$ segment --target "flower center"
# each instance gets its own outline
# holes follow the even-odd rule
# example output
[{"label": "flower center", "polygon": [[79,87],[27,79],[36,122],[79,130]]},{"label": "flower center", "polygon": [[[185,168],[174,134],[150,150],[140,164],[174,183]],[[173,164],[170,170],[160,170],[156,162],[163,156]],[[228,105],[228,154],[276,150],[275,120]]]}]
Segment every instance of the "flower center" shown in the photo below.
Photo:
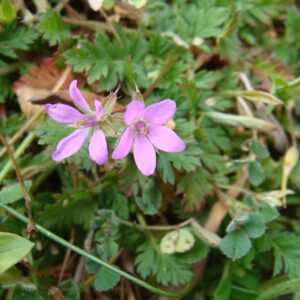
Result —
[{"label": "flower center", "polygon": [[139,121],[134,125],[137,132],[142,135],[147,135],[148,133],[148,128],[146,124],[144,123],[146,122],[144,122],[140,120],[141,121]]},{"label": "flower center", "polygon": [[78,128],[90,127],[94,126],[97,122],[97,117],[95,115],[89,114],[91,115],[87,115],[76,124]]}]

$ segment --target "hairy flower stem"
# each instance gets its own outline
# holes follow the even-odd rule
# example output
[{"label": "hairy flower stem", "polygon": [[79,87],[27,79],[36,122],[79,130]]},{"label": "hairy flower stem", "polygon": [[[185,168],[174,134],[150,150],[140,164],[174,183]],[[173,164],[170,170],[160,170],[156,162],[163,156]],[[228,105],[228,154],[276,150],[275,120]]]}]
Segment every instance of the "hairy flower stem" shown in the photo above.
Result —
[{"label": "hairy flower stem", "polygon": [[28,217],[27,232],[30,238],[35,231],[35,227],[33,218],[32,214],[31,199],[27,189],[25,185],[24,180],[21,174],[19,167],[15,158],[5,137],[1,133],[0,135],[0,139],[3,144],[7,150],[9,156],[12,164],[14,168],[19,182],[21,186],[28,214]]},{"label": "hairy flower stem", "polygon": [[[35,223],[37,231],[46,236],[52,240],[63,246],[88,259],[112,271],[117,273],[127,279],[147,289],[152,292],[166,297],[175,298],[182,297],[186,292],[189,288],[189,285],[182,289],[176,293],[169,292],[158,288],[153,286],[142,280],[126,272],[121,270],[114,266],[104,261],[85,251],[79,247],[68,242],[52,232],[43,227]],[[28,220],[27,218],[14,209],[0,202],[0,207],[11,214],[19,220],[27,224]]]}]

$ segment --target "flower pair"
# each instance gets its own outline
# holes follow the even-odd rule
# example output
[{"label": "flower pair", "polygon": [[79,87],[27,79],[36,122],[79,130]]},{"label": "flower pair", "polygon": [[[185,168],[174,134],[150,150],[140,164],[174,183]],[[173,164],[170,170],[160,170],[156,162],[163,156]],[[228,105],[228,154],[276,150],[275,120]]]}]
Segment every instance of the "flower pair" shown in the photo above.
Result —
[{"label": "flower pair", "polygon": [[[124,121],[127,127],[121,137],[117,146],[112,154],[112,159],[121,159],[128,155],[132,148],[135,161],[138,168],[144,176],[148,176],[154,173],[156,165],[156,149],[168,152],[180,152],[184,150],[185,146],[184,142],[178,137],[176,133],[165,125],[173,116],[176,109],[176,105],[174,101],[168,99],[145,107],[141,101],[134,100],[128,104],[127,108],[124,114]],[[77,109],[67,105],[61,104],[47,104],[45,107],[47,114],[55,121],[65,125],[71,126],[76,128],[73,133],[60,141],[57,146],[56,151],[52,154],[52,158],[56,161],[60,161],[76,153],[82,147],[92,129],[92,135],[89,144],[89,155],[97,164],[102,165],[106,163],[108,159],[108,151],[104,133],[101,129],[102,124],[106,121],[106,117],[103,113],[101,102],[94,100],[95,111],[90,108],[77,86],[77,81],[75,80],[70,84],[69,93]]]}]

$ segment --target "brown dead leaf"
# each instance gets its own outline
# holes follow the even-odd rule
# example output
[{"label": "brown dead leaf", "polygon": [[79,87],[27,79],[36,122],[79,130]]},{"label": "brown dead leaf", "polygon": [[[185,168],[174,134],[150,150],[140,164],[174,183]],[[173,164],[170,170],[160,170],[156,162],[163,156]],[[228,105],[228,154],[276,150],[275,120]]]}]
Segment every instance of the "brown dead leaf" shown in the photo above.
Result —
[{"label": "brown dead leaf", "polygon": [[[59,87],[56,86],[63,76],[63,72],[58,71],[55,65],[53,58],[44,58],[40,61],[39,65],[32,68],[27,75],[22,76],[14,85],[14,91],[17,95],[22,112],[28,117],[32,116],[36,112],[42,109],[42,106],[48,103],[62,103],[74,106],[68,91],[69,85],[73,78],[71,72],[68,73],[65,79]],[[97,99],[101,101],[105,98],[104,97],[88,91],[81,90],[84,97],[90,106],[94,108],[94,100]],[[85,79],[78,77],[78,87],[79,87],[85,84]],[[114,110],[119,110],[124,109],[122,105],[117,104]]]},{"label": "brown dead leaf", "polygon": [[[18,97],[19,102],[21,109],[25,115],[25,116],[29,117],[42,108],[37,105],[31,103],[32,100],[36,100],[43,99],[47,97],[52,94],[55,86],[62,76],[63,72],[58,71],[54,62],[53,58],[46,57],[48,58],[43,58],[38,62],[38,66],[35,66],[30,69],[29,73],[23,76],[15,83],[13,88]],[[69,73],[59,89],[67,89],[72,79],[72,75],[73,74]]]}]

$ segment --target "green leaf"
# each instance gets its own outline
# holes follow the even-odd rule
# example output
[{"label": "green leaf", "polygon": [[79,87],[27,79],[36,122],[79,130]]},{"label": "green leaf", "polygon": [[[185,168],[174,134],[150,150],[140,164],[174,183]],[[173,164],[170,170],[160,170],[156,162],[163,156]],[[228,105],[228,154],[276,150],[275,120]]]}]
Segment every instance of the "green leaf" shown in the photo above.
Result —
[{"label": "green leaf", "polygon": [[185,195],[184,202],[185,200],[185,209],[192,211],[199,208],[204,199],[204,196],[210,192],[212,188],[211,179],[211,175],[203,168],[196,168],[198,169],[194,172],[189,173],[180,180],[178,186],[178,193],[184,193]]},{"label": "green leaf", "polygon": [[300,277],[300,267],[299,269],[300,261],[300,237],[295,234],[287,232],[281,232],[273,235],[272,238],[272,242],[274,250],[275,261],[274,262],[274,269],[273,274],[274,276],[280,274],[282,270],[291,278]]},{"label": "green leaf", "polygon": [[205,113],[205,115],[210,118],[214,120],[214,121],[222,124],[229,125],[237,127],[242,126],[247,128],[259,130],[264,132],[268,132],[277,128],[277,126],[270,122],[257,118],[245,116],[236,115],[224,113],[216,112],[209,112]]},{"label": "green leaf", "polygon": [[228,262],[227,262],[224,268],[221,279],[219,282],[219,283],[213,294],[214,300],[229,300],[231,290],[232,280],[232,276],[230,270],[230,266]]},{"label": "green leaf", "polygon": [[260,211],[260,213],[263,218],[264,222],[267,223],[272,221],[278,217],[280,215],[278,211],[273,207],[266,203],[264,203]]},{"label": "green leaf", "polygon": [[2,31],[0,33],[0,55],[2,55],[11,58],[16,58],[17,56],[16,50],[29,50],[29,45],[33,43],[36,38],[38,37],[38,33],[33,29],[29,29],[25,27],[16,27],[16,23],[11,23]]},{"label": "green leaf", "polygon": [[43,299],[36,289],[36,287],[32,285],[32,287],[31,287],[27,284],[26,286],[22,284],[15,289],[11,298],[11,300],[43,300]]},{"label": "green leaf", "polygon": [[264,181],[265,177],[264,171],[261,165],[258,161],[251,161],[248,167],[249,177],[249,179],[252,185],[257,186],[258,186]]},{"label": "green leaf", "polygon": [[[74,72],[86,72],[88,76],[87,79],[90,84],[98,80],[99,80],[98,90],[110,90],[117,86],[119,81],[126,81],[132,86],[132,78],[136,78],[136,83],[140,88],[146,86],[148,82],[144,68],[144,60],[147,50],[147,42],[141,34],[132,35],[128,39],[119,27],[115,27],[121,39],[109,39],[106,35],[98,33],[92,43],[82,39],[79,47],[69,50],[65,55],[68,64],[74,66]],[[130,57],[130,64],[128,61],[128,57]]]},{"label": "green leaf", "polygon": [[127,198],[114,186],[115,187],[108,188],[103,191],[104,193],[104,199],[108,204],[109,208],[110,208],[114,211],[117,216],[123,219],[128,219],[129,215],[129,207],[128,198]]},{"label": "green leaf", "polygon": [[144,279],[148,277],[153,271],[154,273],[153,268],[155,267],[156,261],[156,249],[150,245],[148,244],[143,244],[137,248],[137,252],[139,253],[136,257],[135,262],[136,268],[137,266],[137,271]]},{"label": "green leaf", "polygon": [[99,271],[97,272],[96,277],[95,284],[94,284],[96,289],[100,291],[107,291],[111,289],[116,286],[120,279],[120,275],[117,273],[109,269],[104,267],[100,267]]},{"label": "green leaf", "polygon": [[0,6],[0,23],[3,24],[7,24],[11,22],[15,19],[17,10],[10,0],[2,0]]},{"label": "green leaf", "polygon": [[28,240],[24,238],[14,234],[2,232],[0,232],[0,274],[4,273],[8,269],[20,261],[29,253],[32,248],[34,244]]},{"label": "green leaf", "polygon": [[238,95],[240,95],[246,99],[250,101],[261,103],[263,103],[275,105],[282,105],[283,103],[281,100],[274,96],[268,93],[261,91],[240,91],[235,93]]},{"label": "green leaf", "polygon": [[225,255],[234,260],[238,259],[246,255],[249,251],[251,247],[251,242],[247,234],[242,230],[237,230],[232,232],[231,232],[225,236],[222,240],[220,245],[220,249]]},{"label": "green leaf", "polygon": [[141,198],[140,196],[136,197],[136,202],[138,206],[143,212],[145,214],[153,215],[153,214],[157,213],[162,201],[162,197],[159,189],[155,183],[154,179],[150,179],[146,185],[143,192],[143,196]]},{"label": "green leaf", "polygon": [[137,251],[138,255],[136,256],[135,263],[137,267],[137,272],[144,278],[145,278],[153,274],[156,278],[157,282],[162,284],[167,287],[170,283],[176,286],[187,283],[191,277],[192,273],[189,267],[186,263],[182,263],[175,255],[169,255],[161,253],[157,245],[148,242],[138,247]]},{"label": "green leaf", "polygon": [[251,144],[253,153],[259,158],[264,159],[269,157],[270,155],[268,149],[260,143],[257,139],[253,139]]},{"label": "green leaf", "polygon": [[258,213],[251,213],[248,215],[248,219],[247,222],[242,225],[242,227],[251,238],[257,238],[261,236],[265,233],[266,228],[263,217]]},{"label": "green leaf", "polygon": [[198,146],[194,145],[189,145],[185,150],[185,151],[178,153],[173,153],[168,155],[173,163],[175,168],[178,170],[193,171],[199,166],[201,165],[200,159],[199,157],[202,152],[201,151]]},{"label": "green leaf", "polygon": [[67,25],[65,25],[61,19],[60,15],[54,10],[50,9],[48,9],[42,16],[40,21],[38,25],[38,30],[43,34],[44,38],[48,40],[51,47],[52,46],[53,46],[60,42],[69,37],[69,29]]},{"label": "green leaf", "polygon": [[205,258],[208,253],[209,249],[208,245],[199,238],[197,234],[194,233],[194,231],[193,231],[194,239],[195,237],[195,242],[193,246],[189,251],[182,253],[178,253],[176,254],[176,258],[180,261],[184,263],[192,264],[202,260],[204,258]]},{"label": "green leaf", "polygon": [[[19,200],[23,198],[23,192],[20,183],[16,183],[11,185],[3,187],[0,192],[0,202],[4,204],[6,204],[14,202]],[[31,186],[32,182],[30,180],[26,180],[24,183],[27,190],[29,190]]]},{"label": "green leaf", "polygon": [[67,300],[80,300],[80,291],[78,286],[74,281],[70,279],[62,282],[59,287],[64,296],[64,299]]},{"label": "green leaf", "polygon": [[169,182],[170,184],[174,184],[175,182],[175,176],[174,171],[170,162],[170,159],[167,153],[165,153],[161,152],[158,157],[158,162],[157,167],[162,177],[162,179],[165,183]]},{"label": "green leaf", "polygon": [[47,205],[44,211],[40,214],[39,218],[40,222],[46,227],[51,228],[55,227],[62,228],[69,228],[73,224],[81,225],[87,228],[91,223],[96,213],[97,209],[97,203],[94,198],[92,191],[83,190],[81,190],[66,192],[60,195],[57,195],[57,202],[53,204]]}]

